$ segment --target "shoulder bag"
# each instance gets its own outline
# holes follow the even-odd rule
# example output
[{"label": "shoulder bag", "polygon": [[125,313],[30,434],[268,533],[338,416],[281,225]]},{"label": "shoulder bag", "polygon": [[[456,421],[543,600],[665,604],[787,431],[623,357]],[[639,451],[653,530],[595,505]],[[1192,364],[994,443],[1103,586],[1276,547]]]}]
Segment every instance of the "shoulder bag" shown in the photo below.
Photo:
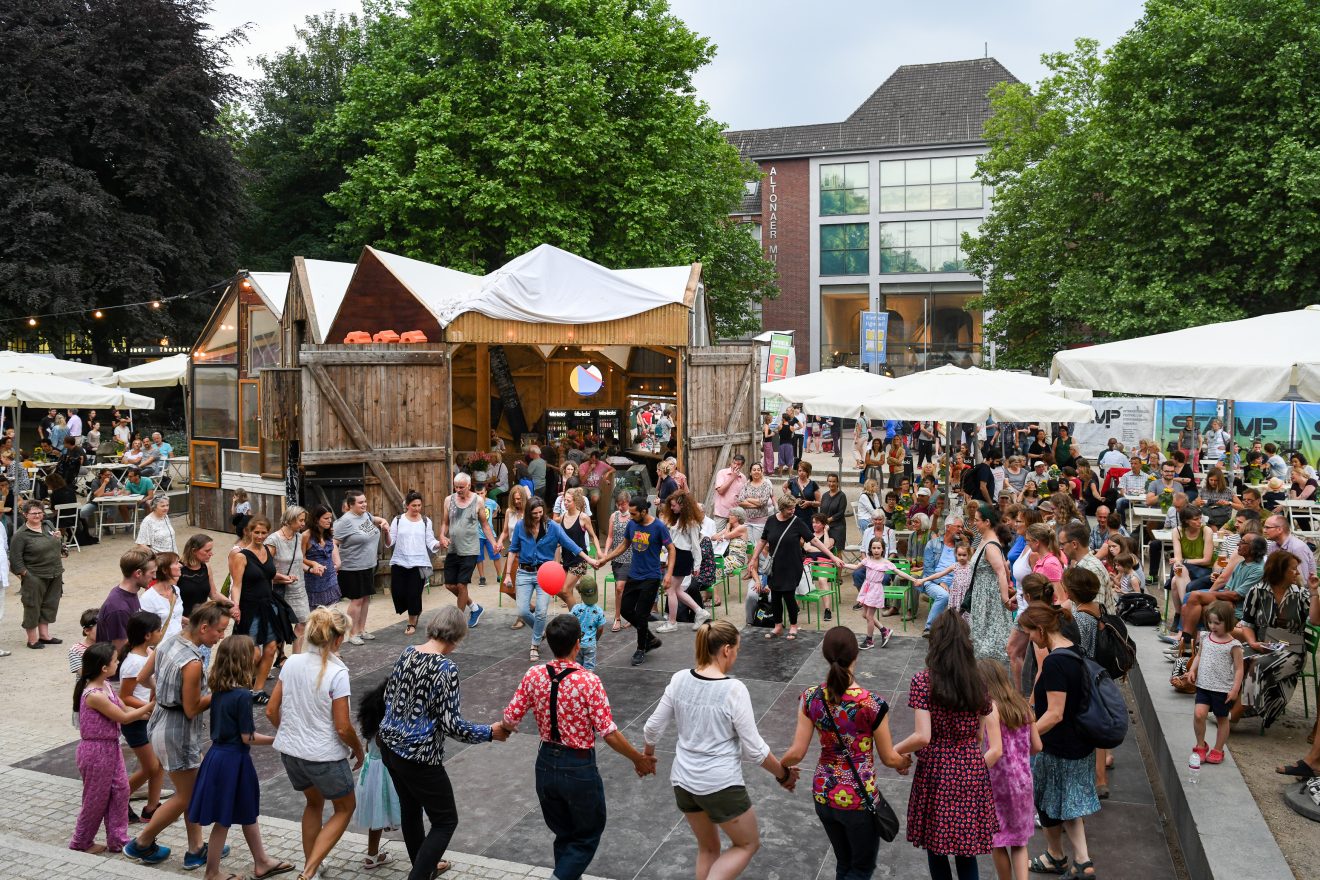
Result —
[{"label": "shoulder bag", "polygon": [[986,551],[990,545],[999,546],[996,542],[988,541],[978,549],[977,557],[974,566],[971,581],[966,592],[963,597],[959,610],[960,612],[970,614],[972,609],[972,597],[976,582],[976,574],[984,560]]},{"label": "shoulder bag", "polygon": [[827,722],[830,729],[842,743],[844,756],[857,784],[857,790],[863,800],[866,810],[871,816],[875,830],[884,841],[891,842],[895,839],[899,830],[899,820],[889,804],[877,787],[874,800],[867,790],[863,780],[851,756],[851,740],[845,741],[829,706],[824,697],[823,685],[818,692],[823,707],[823,717]]}]

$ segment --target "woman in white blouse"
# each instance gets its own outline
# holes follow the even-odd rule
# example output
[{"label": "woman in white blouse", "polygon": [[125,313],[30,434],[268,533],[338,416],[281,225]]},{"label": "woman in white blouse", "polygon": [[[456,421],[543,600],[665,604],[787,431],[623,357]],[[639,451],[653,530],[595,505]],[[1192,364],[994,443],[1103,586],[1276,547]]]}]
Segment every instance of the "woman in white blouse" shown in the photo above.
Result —
[{"label": "woman in white blouse", "polygon": [[[644,729],[645,754],[651,756],[672,719],[676,724],[678,740],[670,777],[679,810],[683,812],[698,842],[696,877],[736,878],[743,872],[760,845],[757,821],[742,775],[742,761],[760,764],[787,790],[792,791],[797,778],[797,769],[785,769],[759,734],[747,686],[728,675],[738,656],[739,632],[727,618],[702,624],[696,632],[696,667],[675,673]],[[732,846],[721,853],[720,830],[728,836]]]},{"label": "woman in white blouse", "polygon": [[433,572],[432,555],[440,551],[440,543],[436,536],[431,518],[423,516],[423,496],[414,490],[408,492],[405,498],[406,510],[401,516],[396,516],[386,537],[386,545],[394,547],[391,559],[391,593],[397,615],[407,613],[408,619],[404,635],[414,635],[422,607],[422,593]]},{"label": "woman in white blouse", "polygon": [[169,520],[169,497],[162,493],[151,497],[146,503],[150,512],[142,521],[135,543],[141,548],[153,554],[167,553],[178,553],[178,548],[174,529]]},{"label": "woman in white blouse", "polygon": [[870,527],[877,511],[882,509],[878,481],[874,479],[868,479],[864,484],[862,492],[855,504],[855,511],[859,531],[863,533]]},{"label": "woman in white blouse", "polygon": [[141,609],[156,614],[160,619],[164,631],[161,642],[182,632],[183,607],[177,583],[182,571],[182,566],[179,555],[173,552],[163,552],[156,556],[156,578],[140,595],[139,600]]}]

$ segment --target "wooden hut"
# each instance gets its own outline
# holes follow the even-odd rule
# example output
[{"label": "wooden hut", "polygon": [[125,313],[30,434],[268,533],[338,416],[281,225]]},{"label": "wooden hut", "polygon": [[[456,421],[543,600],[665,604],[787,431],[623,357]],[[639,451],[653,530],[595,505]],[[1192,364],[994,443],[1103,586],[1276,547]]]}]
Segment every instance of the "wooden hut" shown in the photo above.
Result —
[{"label": "wooden hut", "polygon": [[[656,401],[674,411],[680,463],[698,497],[708,501],[713,474],[737,450],[749,455],[759,448],[757,358],[753,345],[711,345],[699,265],[614,271],[544,245],[483,278],[366,247],[337,300],[314,278],[313,261],[295,260],[291,272],[280,362],[258,373],[261,442],[292,455],[298,495],[308,504],[329,502],[334,510],[345,488],[363,488],[372,510],[388,518],[401,510],[404,493],[415,488],[433,505],[449,491],[456,458],[489,450],[492,435],[504,438],[510,461],[525,443],[577,429],[599,435],[606,425],[628,446],[638,405]],[[427,342],[346,344],[349,334],[388,332],[422,331]],[[622,455],[653,468],[659,451],[625,448]]]}]

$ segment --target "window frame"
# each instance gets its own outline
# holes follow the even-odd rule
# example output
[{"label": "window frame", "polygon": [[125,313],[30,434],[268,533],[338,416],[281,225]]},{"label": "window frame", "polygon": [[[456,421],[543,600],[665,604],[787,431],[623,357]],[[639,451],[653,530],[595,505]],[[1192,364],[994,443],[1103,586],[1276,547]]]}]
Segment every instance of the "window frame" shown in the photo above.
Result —
[{"label": "window frame", "polygon": [[[192,439],[189,445],[190,458],[189,463],[189,482],[191,486],[207,488],[219,488],[221,479],[220,460],[220,443],[216,440],[200,440]],[[212,472],[214,476],[214,481],[201,480],[202,470],[199,465],[203,460],[202,452],[204,447],[214,466]]]},{"label": "window frame", "polygon": [[[821,277],[852,277],[870,275],[870,222],[857,222],[855,223],[819,224],[817,243],[818,247],[819,273]],[[864,236],[864,246],[857,248],[826,248],[824,240],[827,230],[840,230],[839,235],[847,236],[846,228],[860,228]],[[860,271],[842,272],[826,271],[826,254],[846,254],[865,254],[864,265]],[[846,267],[847,259],[845,255],[844,262]]]},{"label": "window frame", "polygon": [[[817,199],[818,215],[822,217],[835,217],[862,216],[870,214],[870,162],[837,162],[817,165]],[[861,195],[861,207],[857,210],[847,210],[825,211],[826,193],[847,194],[844,199],[854,197],[859,191]],[[827,169],[843,169],[840,173],[841,186],[824,186]],[[860,185],[850,181],[848,172],[850,168],[863,170],[866,179]]]},{"label": "window frame", "polygon": [[[238,408],[237,412],[238,432],[238,449],[260,451],[261,432],[260,427],[261,400],[260,383],[259,379],[251,378],[241,378],[238,382]],[[244,388],[250,388],[255,395],[255,437],[248,437],[246,429],[247,423],[245,403],[247,399]]]}]

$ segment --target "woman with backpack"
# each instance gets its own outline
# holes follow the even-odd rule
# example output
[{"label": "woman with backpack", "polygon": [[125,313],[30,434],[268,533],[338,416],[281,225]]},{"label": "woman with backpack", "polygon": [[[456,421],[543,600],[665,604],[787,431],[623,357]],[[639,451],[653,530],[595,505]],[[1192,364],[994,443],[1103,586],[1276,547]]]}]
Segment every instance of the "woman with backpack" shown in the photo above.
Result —
[{"label": "woman with backpack", "polygon": [[[1030,867],[1033,873],[1064,874],[1070,878],[1094,878],[1096,874],[1087,847],[1083,818],[1099,811],[1100,803],[1095,790],[1095,757],[1090,738],[1077,721],[1090,688],[1082,650],[1061,633],[1061,626],[1073,619],[1069,612],[1042,603],[1033,603],[1018,617],[1018,624],[1035,646],[1047,651],[1032,694],[1037,730],[1044,748],[1032,761],[1035,806],[1047,841],[1047,851],[1031,860]],[[1063,836],[1066,832],[1072,852],[1072,868],[1064,852]]]}]

